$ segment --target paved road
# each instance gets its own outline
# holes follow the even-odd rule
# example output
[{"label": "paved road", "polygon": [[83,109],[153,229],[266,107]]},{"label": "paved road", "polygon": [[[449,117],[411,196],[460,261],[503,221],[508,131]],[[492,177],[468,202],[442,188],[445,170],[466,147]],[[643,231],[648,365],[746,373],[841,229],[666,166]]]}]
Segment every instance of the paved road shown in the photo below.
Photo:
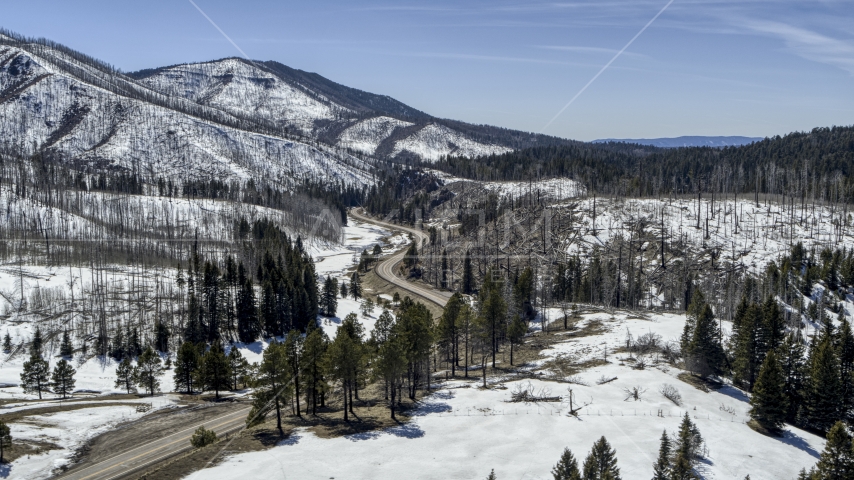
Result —
[{"label": "paved road", "polygon": [[[423,284],[410,282],[396,274],[396,267],[405,258],[406,248],[379,262],[376,268],[376,273],[383,279],[413,294],[436,304],[441,307],[445,305],[453,293],[433,289]],[[360,221],[377,225],[394,230],[401,230],[411,234],[418,242],[418,246],[422,245],[428,240],[428,236],[422,231],[374,219],[359,213],[354,209],[350,209],[350,216]]]},{"label": "paved road", "polygon": [[249,408],[242,408],[236,411],[202,423],[159,439],[151,441],[127,451],[118,453],[110,458],[84,468],[73,470],[57,477],[63,480],[109,480],[121,478],[133,473],[140,474],[142,470],[166,459],[191,449],[190,438],[199,426],[214,430],[219,437],[228,432],[235,432],[244,427]]}]

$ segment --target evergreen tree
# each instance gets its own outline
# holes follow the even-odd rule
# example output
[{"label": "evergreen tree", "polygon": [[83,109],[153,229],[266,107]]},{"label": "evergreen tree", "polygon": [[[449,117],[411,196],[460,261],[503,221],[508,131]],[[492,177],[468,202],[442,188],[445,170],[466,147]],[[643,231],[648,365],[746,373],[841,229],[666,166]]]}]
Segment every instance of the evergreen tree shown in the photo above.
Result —
[{"label": "evergreen tree", "polygon": [[249,363],[243,356],[238,348],[232,345],[227,358],[228,360],[229,371],[231,375],[231,390],[238,390],[238,384],[242,382],[245,386],[245,381],[248,374],[249,367]]},{"label": "evergreen tree", "polygon": [[222,390],[228,390],[230,386],[231,374],[229,368],[229,363],[224,352],[221,342],[217,340],[211,346],[202,356],[199,372],[199,378],[205,391],[215,390],[215,398],[219,400],[219,392]]},{"label": "evergreen tree", "polygon": [[818,476],[821,480],[848,480],[854,477],[854,457],[852,453],[852,437],[848,432],[843,422],[837,421],[829,430],[827,436],[827,440],[824,451],[821,453],[819,461],[816,465]]},{"label": "evergreen tree", "polygon": [[5,462],[4,454],[12,445],[12,439],[10,427],[0,418],[0,464]]},{"label": "evergreen tree", "polygon": [[384,327],[388,332],[371,337],[378,345],[378,349],[375,370],[376,374],[384,380],[389,397],[388,402],[391,418],[395,420],[395,408],[400,401],[399,394],[400,388],[406,376],[407,370],[407,359],[406,344],[400,334],[398,327],[393,322]]},{"label": "evergreen tree", "polygon": [[128,394],[136,391],[136,385],[135,370],[129,358],[125,357],[119,364],[116,371],[116,376],[115,387],[125,389]]},{"label": "evergreen tree", "polygon": [[347,298],[349,294],[346,282],[342,282],[340,285],[340,294],[341,298]]},{"label": "evergreen tree", "polygon": [[768,296],[762,307],[762,314],[761,343],[763,352],[778,348],[784,339],[785,327],[785,320],[781,311],[776,301],[772,296]]},{"label": "evergreen tree", "polygon": [[40,331],[40,327],[37,326],[34,333],[30,348],[30,356],[36,355],[41,356],[42,354],[43,339]]},{"label": "evergreen tree", "polygon": [[723,368],[724,354],[719,339],[718,330],[711,307],[705,303],[702,312],[697,318],[691,341],[685,354],[686,362],[689,370],[704,377],[721,373]]},{"label": "evergreen tree", "polygon": [[464,259],[462,282],[462,292],[465,294],[470,294],[474,293],[475,289],[475,281],[473,272],[471,258],[470,253],[468,250]]},{"label": "evergreen tree", "polygon": [[458,362],[459,318],[460,311],[464,302],[463,297],[458,293],[454,293],[446,304],[442,315],[439,319],[439,324],[437,330],[439,347],[444,349],[451,364],[451,375],[455,377],[455,370]]},{"label": "evergreen tree", "polygon": [[310,328],[306,336],[303,347],[303,360],[301,363],[303,383],[306,399],[306,409],[311,405],[311,413],[316,415],[318,403],[322,401],[327,390],[328,386],[325,381],[324,372],[324,361],[328,344],[328,339],[322,329],[318,328]]},{"label": "evergreen tree", "polygon": [[286,354],[288,368],[290,369],[291,380],[294,390],[294,396],[296,403],[296,415],[302,417],[300,403],[300,394],[301,380],[300,376],[301,370],[301,363],[304,352],[304,339],[300,332],[296,330],[291,330],[287,335],[284,346]]},{"label": "evergreen tree", "polygon": [[71,341],[67,330],[64,330],[61,342],[60,349],[60,355],[64,357],[71,357],[73,354],[73,346]]},{"label": "evergreen tree", "polygon": [[760,348],[758,338],[759,309],[754,305],[748,305],[743,308],[740,304],[734,323],[734,331],[732,341],[734,345],[733,372],[733,381],[749,390],[752,389],[760,366]]},{"label": "evergreen tree", "polygon": [[11,353],[12,348],[12,344],[11,337],[8,331],[9,330],[7,330],[4,337],[3,344],[3,352],[7,354]]},{"label": "evergreen tree", "polygon": [[804,353],[805,348],[799,335],[792,334],[786,337],[783,344],[780,348],[781,354],[781,368],[785,379],[784,384],[784,393],[786,397],[787,412],[786,417],[787,421],[795,423],[798,411],[804,403],[804,390],[806,387],[806,381],[807,371]]},{"label": "evergreen tree", "polygon": [[358,272],[354,272],[351,277],[350,285],[349,289],[350,293],[354,300],[360,299],[362,295],[361,281]]},{"label": "evergreen tree", "polygon": [[694,465],[701,456],[703,445],[703,439],[697,427],[691,422],[689,414],[686,411],[680,426],[674,450],[674,457],[671,470],[671,478],[675,480],[686,480],[695,478],[693,471]]},{"label": "evergreen tree", "polygon": [[552,473],[554,480],[581,480],[581,476],[576,459],[574,457],[569,449],[565,448],[558,463],[553,468],[551,473]]},{"label": "evergreen tree", "polygon": [[51,379],[51,385],[53,392],[60,395],[64,399],[73,392],[75,384],[74,376],[76,371],[65,359],[61,359],[54,368]]},{"label": "evergreen tree", "polygon": [[492,367],[495,368],[496,355],[498,348],[498,340],[504,336],[504,329],[506,325],[507,305],[501,291],[501,285],[493,280],[493,276],[491,271],[488,270],[480,293],[479,312],[489,337],[490,350],[492,358]]},{"label": "evergreen tree", "polygon": [[195,380],[198,374],[200,362],[200,357],[197,347],[191,342],[183,342],[179,348],[177,353],[173,377],[175,388],[178,391],[183,391],[187,394],[192,394],[194,390]]},{"label": "evergreen tree", "polygon": [[273,340],[264,352],[262,361],[260,365],[254,393],[253,407],[247,418],[247,425],[260,423],[273,408],[275,408],[277,423],[277,429],[283,434],[281,423],[281,407],[289,403],[291,393],[289,380],[290,376],[287,364],[287,357],[284,345]]},{"label": "evergreen tree", "polygon": [[832,339],[829,335],[824,337],[816,347],[811,350],[811,359],[809,384],[808,409],[809,421],[811,425],[820,430],[826,431],[840,418],[841,392],[840,370],[837,356],[832,344]]},{"label": "evergreen tree", "polygon": [[138,358],[135,378],[136,378],[138,385],[144,389],[152,396],[159,390],[160,386],[159,379],[163,374],[161,357],[149,346]]},{"label": "evergreen tree", "polygon": [[778,429],[785,420],[787,408],[785,390],[785,377],[774,350],[770,350],[766,356],[753,389],[753,393],[750,400],[751,408],[750,413],[751,417],[764,427],[770,429]]},{"label": "evergreen tree", "polygon": [[357,379],[360,352],[358,343],[345,331],[344,323],[339,327],[335,338],[328,347],[326,361],[326,369],[333,379],[340,381],[342,388],[344,411],[344,422],[349,421],[348,412],[352,414],[353,410],[351,398]]},{"label": "evergreen tree", "polygon": [[238,294],[236,312],[237,319],[238,337],[239,341],[246,344],[256,341],[261,334],[261,327],[257,311],[254,287],[251,279],[247,279],[242,283],[240,292]]},{"label": "evergreen tree", "polygon": [[337,280],[328,275],[324,282],[321,298],[322,298],[322,302],[321,302],[323,314],[330,317],[335,317],[337,310],[337,304],[338,284]]},{"label": "evergreen tree", "polygon": [[671,466],[671,443],[666,431],[663,431],[660,442],[659,455],[657,460],[653,467],[654,474],[651,480],[670,480]]},{"label": "evergreen tree", "polygon": [[841,323],[837,337],[836,348],[840,366],[841,394],[841,406],[846,421],[851,421],[851,416],[854,411],[854,335],[850,324],[845,316],[840,310]]},{"label": "evergreen tree", "polygon": [[32,348],[30,359],[24,363],[21,375],[21,386],[25,393],[37,393],[40,399],[42,399],[42,392],[49,392],[49,378],[50,372],[48,362],[43,359],[40,354],[40,348],[36,349]]},{"label": "evergreen tree", "polygon": [[156,350],[165,353],[169,351],[169,344],[170,332],[168,328],[164,322],[158,319],[155,326],[155,342]]},{"label": "evergreen tree", "polygon": [[497,478],[495,474],[494,469],[492,469],[486,480],[496,480]]},{"label": "evergreen tree", "polygon": [[582,478],[585,480],[621,480],[620,471],[617,465],[617,460],[615,452],[607,441],[604,436],[595,442],[590,453],[585,460],[583,467],[583,473]]}]

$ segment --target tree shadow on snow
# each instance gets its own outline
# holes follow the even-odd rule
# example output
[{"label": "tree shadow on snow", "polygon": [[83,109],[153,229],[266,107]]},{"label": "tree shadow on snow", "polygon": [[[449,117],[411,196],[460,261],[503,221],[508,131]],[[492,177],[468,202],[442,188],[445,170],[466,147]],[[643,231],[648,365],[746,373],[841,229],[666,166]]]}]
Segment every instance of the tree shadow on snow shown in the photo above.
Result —
[{"label": "tree shadow on snow", "polygon": [[293,432],[283,439],[278,442],[276,446],[292,446],[298,444],[300,439],[303,438],[295,432]]},{"label": "tree shadow on snow", "polygon": [[423,416],[431,414],[440,413],[444,413],[452,411],[451,406],[446,403],[432,402],[421,402],[412,410],[408,412],[412,417],[419,416]]},{"label": "tree shadow on snow", "polygon": [[734,399],[745,403],[749,403],[749,398],[745,392],[739,389],[729,385],[724,385],[716,391],[730,397]]},{"label": "tree shadow on snow", "polygon": [[781,442],[799,449],[817,459],[820,458],[820,453],[811,446],[809,444],[804,438],[791,431],[787,430],[783,432],[782,436],[777,436],[771,437]]},{"label": "tree shadow on snow", "polygon": [[11,471],[12,467],[11,464],[7,463],[4,463],[0,464],[0,478],[9,478]]}]

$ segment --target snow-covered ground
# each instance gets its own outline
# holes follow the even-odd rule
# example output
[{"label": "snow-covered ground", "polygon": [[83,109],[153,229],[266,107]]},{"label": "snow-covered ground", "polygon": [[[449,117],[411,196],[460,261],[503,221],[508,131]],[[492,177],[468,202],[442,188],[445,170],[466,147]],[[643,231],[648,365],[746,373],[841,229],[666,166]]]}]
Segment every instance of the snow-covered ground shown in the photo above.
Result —
[{"label": "snow-covered ground", "polygon": [[[139,418],[145,414],[134,406],[124,405],[107,405],[105,401],[88,402],[93,407],[24,417],[20,421],[10,424],[11,435],[15,441],[25,440],[52,443],[59,447],[40,454],[20,457],[5,469],[12,478],[27,479],[31,480],[49,478],[54,470],[68,463],[75,451],[87,441],[113,428],[118,424]],[[172,406],[174,402],[167,396],[126,400],[121,400],[126,403],[151,404],[151,411]],[[28,404],[24,407],[17,406],[11,408],[6,404],[0,413],[7,413],[24,408],[38,408],[57,405],[55,400]]]},{"label": "snow-covered ground", "polygon": [[348,148],[368,154],[373,155],[380,143],[392,134],[396,128],[410,126],[414,124],[386,116],[381,116],[368,119],[358,122],[344,130],[339,137],[337,145],[343,148]]},{"label": "snow-covered ground", "polygon": [[[683,413],[688,412],[706,441],[708,452],[699,469],[704,479],[739,479],[748,474],[754,479],[794,479],[801,468],[813,466],[825,442],[820,437],[789,427],[782,438],[770,438],[755,432],[745,424],[749,407],[747,395],[731,386],[705,393],[675,378],[680,371],[664,364],[638,371],[620,360],[628,355],[612,352],[624,343],[627,330],[636,336],[651,331],[668,340],[677,338],[685,321],[682,315],[650,315],[647,319],[621,312],[584,315],[582,323],[600,320],[609,331],[601,335],[570,339],[545,352],[549,358],[568,354],[577,362],[606,356],[609,363],[583,371],[576,377],[586,385],[530,380],[535,390],[548,389],[552,395],[564,396],[564,402],[532,404],[507,403],[514,388],[528,385],[528,380],[492,383],[489,390],[479,389],[480,379],[443,383],[436,393],[426,399],[410,423],[382,431],[322,440],[307,430],[300,430],[270,450],[230,456],[218,466],[198,472],[186,478],[225,479],[237,476],[258,477],[282,471],[295,478],[423,478],[427,479],[484,478],[493,467],[498,478],[546,479],[566,446],[582,461],[595,440],[604,435],[616,450],[623,479],[650,478],[662,429],[675,434]],[[567,415],[567,387],[572,387],[575,404],[590,402],[578,419]],[[676,406],[657,391],[664,383],[673,385],[682,393],[682,406]],[[624,389],[636,386],[647,389],[640,401],[626,401]],[[529,367],[548,377],[540,362]],[[618,378],[598,386],[599,378]],[[334,452],[335,461],[329,461],[329,452]]]},{"label": "snow-covered ground", "polygon": [[415,133],[395,143],[393,156],[406,152],[418,155],[422,160],[436,162],[443,156],[450,155],[470,157],[510,152],[509,148],[497,145],[483,144],[470,139],[455,131],[445,126],[431,123],[425,126]]},{"label": "snow-covered ground", "polygon": [[[815,247],[819,250],[823,247],[839,248],[854,245],[854,229],[845,211],[838,207],[818,205],[794,206],[762,201],[758,204],[748,199],[711,200],[704,197],[698,205],[697,199],[596,199],[595,237],[589,234],[594,226],[592,214],[592,197],[578,201],[579,223],[588,234],[568,247],[570,252],[588,252],[594,245],[602,245],[618,234],[629,240],[629,227],[639,220],[645,220],[649,231],[661,232],[662,216],[668,243],[683,241],[690,246],[720,250],[720,260],[740,262],[749,267],[761,269],[780,255],[789,252],[793,243],[802,242],[807,249]],[[696,228],[698,213],[700,217],[700,229]],[[705,239],[707,218],[709,236]]]}]

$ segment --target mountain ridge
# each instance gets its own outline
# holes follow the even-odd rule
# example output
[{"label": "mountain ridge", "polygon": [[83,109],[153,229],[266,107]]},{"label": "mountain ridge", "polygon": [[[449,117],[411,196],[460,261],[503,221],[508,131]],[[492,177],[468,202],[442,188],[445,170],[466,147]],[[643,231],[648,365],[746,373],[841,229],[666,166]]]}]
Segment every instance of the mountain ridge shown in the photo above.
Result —
[{"label": "mountain ridge", "polygon": [[645,139],[617,139],[613,138],[593,140],[591,143],[597,144],[606,143],[622,143],[643,145],[664,148],[697,147],[703,146],[716,147],[739,146],[763,140],[763,137],[729,136],[680,136],[678,137],[668,137]]}]

